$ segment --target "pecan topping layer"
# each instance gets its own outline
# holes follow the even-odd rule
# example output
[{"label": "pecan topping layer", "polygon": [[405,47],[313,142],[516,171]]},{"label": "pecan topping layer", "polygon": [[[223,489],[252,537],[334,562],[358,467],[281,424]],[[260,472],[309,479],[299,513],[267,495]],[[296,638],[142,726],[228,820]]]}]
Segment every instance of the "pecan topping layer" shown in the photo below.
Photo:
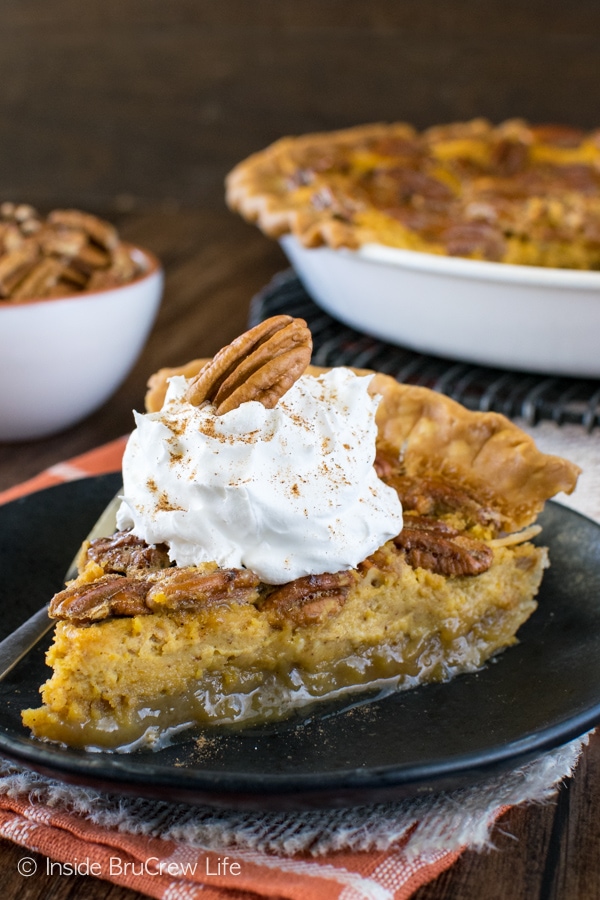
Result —
[{"label": "pecan topping layer", "polygon": [[103,575],[94,582],[75,582],[53,597],[49,607],[49,614],[52,618],[65,619],[81,624],[87,624],[111,617],[147,615],[162,608],[174,611],[187,610],[225,602],[244,602],[255,598],[259,579],[250,570],[218,570],[206,572],[190,567],[165,569],[137,577],[114,574]]},{"label": "pecan topping layer", "polygon": [[287,622],[297,626],[316,624],[337,613],[345,603],[347,596],[357,577],[355,571],[341,571],[343,572],[304,576],[275,589],[265,601],[263,608],[271,613],[272,621],[282,625]]},{"label": "pecan topping layer", "polygon": [[191,404],[198,405],[206,401],[214,403],[218,415],[225,413],[250,400],[257,400],[268,408],[273,408],[278,401],[304,372],[309,364],[312,350],[312,338],[304,320],[285,315],[270,318],[251,329],[220,350],[210,362],[206,364],[188,387],[186,398]]},{"label": "pecan topping layer", "polygon": [[496,126],[483,119],[434,126],[420,132],[405,123],[372,124],[331,132],[298,136],[279,141],[239,163],[227,178],[227,203],[273,238],[292,232],[306,248],[322,245],[354,248],[373,242],[400,248],[509,263],[596,270],[600,264],[598,195],[600,180],[597,132],[570,128],[538,126],[514,118]]},{"label": "pecan topping layer", "polygon": [[410,476],[403,473],[399,464],[383,451],[378,451],[375,462],[376,471],[382,480],[397,491],[405,511],[415,512],[418,516],[438,517],[446,513],[461,513],[467,527],[478,524],[489,527],[497,533],[501,528],[501,518],[499,514],[463,489],[442,479]]},{"label": "pecan topping layer", "polygon": [[418,516],[407,516],[402,532],[394,539],[394,544],[405,553],[406,559],[410,566],[424,568],[434,573],[452,577],[478,575],[490,568],[493,560],[493,551],[487,544],[463,533],[443,522]]},{"label": "pecan topping layer", "polygon": [[496,533],[501,529],[501,517],[462,488],[441,479],[413,477],[405,475],[397,455],[388,449],[379,447],[374,464],[380,478],[398,492],[405,514],[403,530],[394,540],[395,546],[402,551],[409,565],[426,569],[435,573],[450,576],[478,575],[490,568],[493,561],[493,550],[485,543],[465,533],[439,517],[447,513],[458,513],[464,524],[464,529],[481,524]]}]

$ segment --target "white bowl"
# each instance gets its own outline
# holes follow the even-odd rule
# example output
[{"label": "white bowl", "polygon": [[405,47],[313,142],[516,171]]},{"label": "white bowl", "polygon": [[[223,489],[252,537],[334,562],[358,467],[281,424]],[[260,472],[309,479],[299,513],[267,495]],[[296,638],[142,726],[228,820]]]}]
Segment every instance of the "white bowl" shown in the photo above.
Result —
[{"label": "white bowl", "polygon": [[52,434],[71,426],[101,406],[114,392],[129,373],[139,355],[154,321],[162,296],[163,274],[159,262],[152,254],[139,248],[131,247],[131,253],[143,273],[133,281],[117,287],[60,298],[0,303],[0,441],[12,441],[38,438]]},{"label": "white bowl", "polygon": [[305,248],[292,235],[281,238],[282,247],[313,299],[327,311],[350,326],[381,339],[419,351],[488,366],[579,377],[600,377],[600,272],[522,266],[447,257],[369,244],[357,251]]}]

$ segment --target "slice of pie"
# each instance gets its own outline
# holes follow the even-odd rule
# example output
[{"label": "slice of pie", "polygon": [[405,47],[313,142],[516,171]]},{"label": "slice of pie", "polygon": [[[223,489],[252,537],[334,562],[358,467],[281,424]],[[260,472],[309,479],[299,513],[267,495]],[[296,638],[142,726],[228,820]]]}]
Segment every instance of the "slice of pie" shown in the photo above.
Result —
[{"label": "slice of pie", "polygon": [[[526,434],[500,414],[472,412],[429,389],[401,384],[384,374],[307,368],[310,352],[301,325],[285,316],[261,324],[209,361],[195,360],[182,370],[163,370],[151,379],[146,416],[140,416],[124,462],[124,527],[111,537],[94,540],[82,549],[79,576],[51,600],[50,613],[59,620],[47,659],[54,672],[41,690],[43,706],[23,711],[23,722],[39,738],[74,746],[124,750],[143,745],[158,746],[175,730],[194,725],[264,722],[284,716],[296,707],[370,688],[405,688],[475,670],[496,653],[515,642],[517,630],[536,608],[535,598],[548,558],[546,549],[532,544],[536,518],[549,496],[574,489],[579,469],[568,461],[541,453]],[[335,531],[337,505],[325,525],[337,550],[330,571],[317,561],[294,570],[294,560],[329,551],[328,541],[312,538],[313,519],[330,503],[334,484],[350,491],[344,528],[350,544],[359,535],[354,564],[343,563],[346,544]],[[205,548],[218,528],[216,508],[228,509],[240,484],[257,502],[248,512],[240,499],[231,520],[242,550],[213,552],[202,548],[190,562],[188,535],[212,521]],[[245,451],[267,454],[276,437],[273,421],[316,433],[323,455],[312,477],[301,453],[294,451],[295,472],[286,472],[291,430],[271,456],[260,455],[254,470]],[[178,495],[188,435],[218,449],[207,464],[195,455],[191,493]],[[373,409],[372,441],[359,437],[347,391],[362,391],[363,404]],[[333,398],[324,426],[316,413],[304,417],[293,404],[303,390],[319,402]],[[281,483],[290,500],[269,540],[277,510],[268,504],[269,482]],[[226,486],[217,484],[207,505],[204,492],[222,460],[236,459]],[[299,529],[286,547],[287,519],[297,502]],[[353,473],[338,462],[344,455],[366,468],[352,487]],[[254,514],[259,547],[245,523],[244,515]],[[258,470],[263,481],[257,495],[246,490]],[[276,556],[292,574],[286,581],[273,568]],[[157,463],[154,477],[145,470],[142,450]],[[353,446],[344,429],[348,416],[360,447]],[[364,525],[385,512],[372,535]],[[223,526],[219,539],[224,546],[232,530]],[[174,538],[164,541],[163,522]],[[311,553],[303,552],[304,529]],[[170,482],[164,472],[180,473]]]},{"label": "slice of pie", "polygon": [[516,264],[584,269],[600,269],[600,131],[587,132],[567,126],[532,125],[522,120],[511,120],[495,126],[484,119],[435,126],[421,132],[406,123],[368,125],[332,132],[284,138],[238,164],[228,177],[227,196],[230,206],[273,238],[292,232],[304,246],[358,247],[369,242],[417,251]]}]

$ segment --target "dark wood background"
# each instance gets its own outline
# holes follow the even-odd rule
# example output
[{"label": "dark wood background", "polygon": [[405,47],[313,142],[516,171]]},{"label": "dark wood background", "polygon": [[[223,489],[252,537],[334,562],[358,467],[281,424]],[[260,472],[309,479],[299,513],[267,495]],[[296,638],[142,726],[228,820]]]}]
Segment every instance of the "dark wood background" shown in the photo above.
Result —
[{"label": "dark wood background", "polygon": [[[238,160],[284,134],[340,127],[375,120],[408,120],[420,126],[483,115],[494,121],[516,116],[593,127],[599,126],[600,4],[597,0],[231,0],[3,0],[0,5],[0,199],[32,202],[41,208],[74,205],[106,215],[119,226],[125,238],[153,249],[165,263],[165,297],[156,326],[134,370],[107,404],[79,425],[43,441],[0,445],[0,490],[131,429],[131,408],[142,408],[145,379],[156,368],[211,354],[245,328],[249,300],[286,262],[277,245],[227,211],[223,201],[223,176]],[[535,896],[549,900],[596,900],[600,895],[599,834],[600,738],[594,737],[574,780],[562,789],[557,804],[511,809],[495,834],[495,852],[465,854],[456,866],[417,893],[419,900],[510,900]],[[135,898],[138,894],[95,879],[22,878],[15,867],[24,850],[0,840],[0,887],[7,898]]]},{"label": "dark wood background", "polygon": [[283,134],[334,128],[368,121],[406,119],[420,126],[483,115],[496,121],[513,116],[591,126],[599,125],[598,90],[600,47],[600,4],[595,0],[247,0],[51,0],[4,0],[0,7],[0,196],[50,205],[66,203],[126,211],[134,205],[221,205],[223,174],[241,158]]}]

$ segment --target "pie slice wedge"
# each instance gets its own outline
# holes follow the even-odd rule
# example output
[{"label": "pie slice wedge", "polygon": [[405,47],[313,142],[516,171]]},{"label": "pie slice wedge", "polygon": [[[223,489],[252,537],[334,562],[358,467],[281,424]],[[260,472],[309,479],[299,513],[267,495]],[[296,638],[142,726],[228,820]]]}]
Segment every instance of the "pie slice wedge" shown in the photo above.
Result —
[{"label": "pie slice wedge", "polygon": [[[54,640],[46,659],[53,672],[41,689],[42,706],[22,711],[23,722],[38,738],[80,748],[131,750],[141,746],[161,747],[174,733],[186,728],[264,723],[284,717],[293,710],[327,698],[353,698],[358,691],[403,689],[478,669],[487,659],[515,642],[518,629],[537,607],[535,598],[549,557],[546,549],[531,542],[539,530],[535,520],[549,497],[574,490],[579,470],[569,461],[539,452],[531,438],[501,414],[472,412],[441,394],[376,373],[369,382],[369,395],[380,398],[376,414],[377,436],[372,458],[379,480],[396,491],[403,504],[403,529],[349,569],[308,574],[280,584],[267,583],[249,568],[208,561],[195,565],[173,564],[167,543],[150,543],[126,529],[82,548],[79,576],[52,600],[50,610],[57,621]],[[182,370],[162,370],[150,379],[146,403],[149,416],[160,414],[169,377],[183,374],[191,386],[210,361],[196,359]],[[302,377],[319,380],[326,370],[308,367]]]}]

